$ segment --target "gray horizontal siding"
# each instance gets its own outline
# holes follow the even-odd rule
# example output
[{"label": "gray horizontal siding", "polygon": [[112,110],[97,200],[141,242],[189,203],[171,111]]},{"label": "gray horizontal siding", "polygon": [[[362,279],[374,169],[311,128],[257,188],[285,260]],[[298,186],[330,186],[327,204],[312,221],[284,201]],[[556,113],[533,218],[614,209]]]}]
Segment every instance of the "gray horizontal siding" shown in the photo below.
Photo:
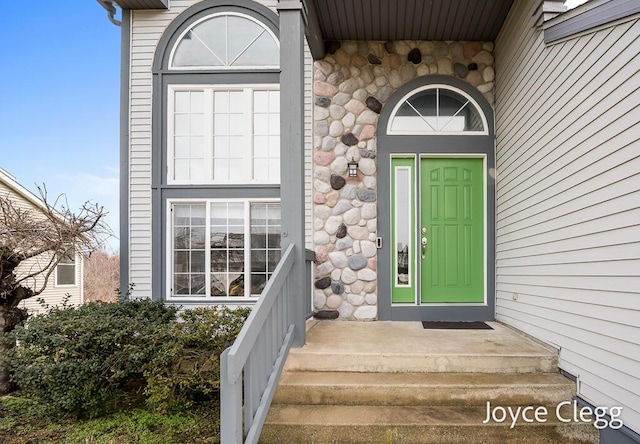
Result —
[{"label": "gray horizontal siding", "polygon": [[562,39],[612,22],[617,20],[621,20],[636,14],[640,14],[640,3],[636,0],[611,0],[587,10],[587,11],[565,20],[560,20],[545,29],[544,37],[545,43],[551,43]]},{"label": "gray horizontal siding", "polygon": [[638,432],[640,420],[640,205],[640,23],[637,19],[602,28],[550,46],[544,44],[542,31],[532,27],[530,21],[538,1],[528,0],[514,5],[496,42],[497,226],[496,248],[497,260],[496,318],[560,348],[560,367],[579,377],[579,395],[596,406],[622,405],[624,423]]}]

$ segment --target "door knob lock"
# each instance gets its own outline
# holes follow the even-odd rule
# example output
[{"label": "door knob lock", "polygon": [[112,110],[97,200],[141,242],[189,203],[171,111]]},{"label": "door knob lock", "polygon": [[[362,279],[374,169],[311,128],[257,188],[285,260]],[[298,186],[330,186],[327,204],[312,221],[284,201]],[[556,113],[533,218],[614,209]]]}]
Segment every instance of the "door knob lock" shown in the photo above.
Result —
[{"label": "door knob lock", "polygon": [[426,258],[426,254],[427,238],[423,236],[421,240],[421,246],[422,244],[421,251],[421,258],[424,259]]}]

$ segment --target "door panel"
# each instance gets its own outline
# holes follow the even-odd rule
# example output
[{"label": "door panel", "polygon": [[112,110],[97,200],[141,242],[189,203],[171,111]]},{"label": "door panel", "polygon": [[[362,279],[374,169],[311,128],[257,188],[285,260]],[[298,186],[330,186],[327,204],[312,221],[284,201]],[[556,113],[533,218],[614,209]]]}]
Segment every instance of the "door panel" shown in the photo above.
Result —
[{"label": "door panel", "polygon": [[421,192],[420,213],[420,301],[424,303],[484,303],[484,193],[483,158],[421,158],[420,163],[420,188]]}]

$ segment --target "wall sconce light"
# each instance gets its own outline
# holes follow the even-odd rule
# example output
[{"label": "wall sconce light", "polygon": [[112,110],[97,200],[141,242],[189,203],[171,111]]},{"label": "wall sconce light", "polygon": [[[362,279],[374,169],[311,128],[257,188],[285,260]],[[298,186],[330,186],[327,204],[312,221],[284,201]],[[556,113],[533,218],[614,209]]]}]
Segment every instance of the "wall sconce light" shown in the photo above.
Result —
[{"label": "wall sconce light", "polygon": [[351,177],[357,177],[358,162],[355,161],[353,157],[352,156],[352,160],[349,162],[348,163],[348,176]]}]

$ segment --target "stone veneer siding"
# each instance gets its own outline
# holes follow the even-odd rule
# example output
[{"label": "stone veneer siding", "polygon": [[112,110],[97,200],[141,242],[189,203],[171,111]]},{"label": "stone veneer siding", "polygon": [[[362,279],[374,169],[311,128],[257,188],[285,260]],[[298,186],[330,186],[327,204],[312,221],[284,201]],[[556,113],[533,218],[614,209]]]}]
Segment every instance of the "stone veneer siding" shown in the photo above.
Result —
[{"label": "stone veneer siding", "polygon": [[[327,43],[327,55],[314,65],[314,233],[313,240],[317,259],[313,298],[315,310],[338,310],[341,319],[372,320],[377,317],[377,251],[375,243],[377,232],[376,130],[380,111],[396,89],[414,78],[432,74],[447,75],[463,79],[478,89],[493,107],[494,100],[494,59],[492,42],[459,42],[405,41],[385,42],[344,41]],[[347,163],[353,158],[359,163],[358,174],[354,179],[347,176]]]}]

